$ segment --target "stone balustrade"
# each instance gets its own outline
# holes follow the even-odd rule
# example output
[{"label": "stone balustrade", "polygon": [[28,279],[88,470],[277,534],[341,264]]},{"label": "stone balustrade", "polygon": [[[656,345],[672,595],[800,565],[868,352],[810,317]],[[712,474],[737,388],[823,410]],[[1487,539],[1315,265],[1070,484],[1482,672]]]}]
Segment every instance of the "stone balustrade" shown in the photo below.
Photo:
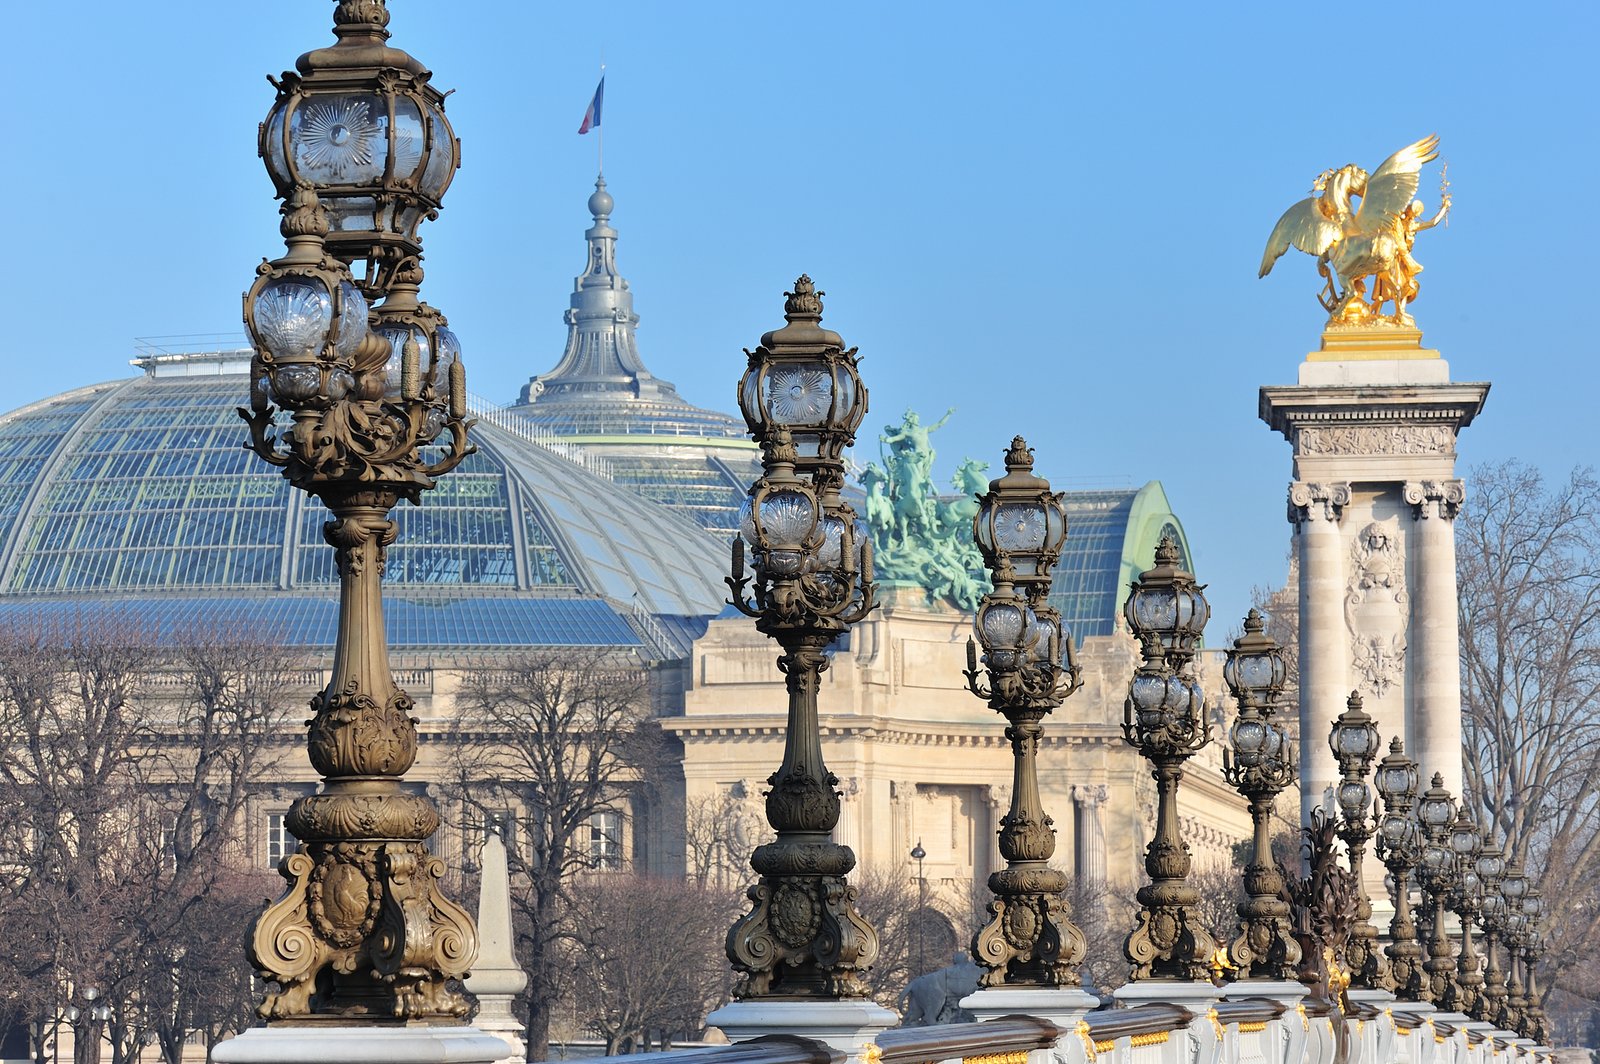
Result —
[{"label": "stone balustrade", "polygon": [[1156,1003],[1091,1011],[1073,1028],[1021,1014],[984,1021],[880,1031],[871,1041],[817,1040],[791,1035],[774,1035],[718,1046],[650,1055],[655,1064],[1158,1064],[1553,1064],[1552,1050],[1457,1014],[1436,1013],[1430,1006],[1381,999],[1352,1000],[1347,1015],[1316,1004],[1293,1006],[1268,998],[1227,998],[1200,1015],[1178,1004]]}]

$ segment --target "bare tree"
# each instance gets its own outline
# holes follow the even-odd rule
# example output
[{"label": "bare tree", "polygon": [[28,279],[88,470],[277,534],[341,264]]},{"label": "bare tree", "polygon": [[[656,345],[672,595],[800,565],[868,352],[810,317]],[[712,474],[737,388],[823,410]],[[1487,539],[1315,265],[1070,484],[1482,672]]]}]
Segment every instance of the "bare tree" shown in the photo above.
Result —
[{"label": "bare tree", "polygon": [[1600,946],[1600,896],[1593,885],[1600,874],[1600,484],[1588,469],[1575,470],[1564,482],[1549,485],[1532,467],[1510,462],[1472,470],[1472,496],[1457,522],[1467,800],[1479,823],[1507,841],[1508,854],[1528,867],[1545,894],[1550,930],[1551,987],[1596,1003],[1600,990],[1585,962]]},{"label": "bare tree", "polygon": [[[192,940],[191,917],[225,869],[249,782],[271,757],[272,736],[282,715],[280,688],[286,671],[279,652],[259,643],[222,645],[216,626],[179,649],[134,625],[76,618],[49,625],[15,626],[0,631],[0,843],[0,997],[33,1025],[38,1056],[61,1008],[92,984],[113,1009],[106,1031],[118,1064],[151,1036],[151,1001],[171,978],[171,958]],[[99,1039],[82,1038],[79,1057],[88,1063],[98,1059]]]},{"label": "bare tree", "polygon": [[518,958],[530,978],[524,999],[527,1009],[527,1053],[530,1060],[547,1056],[552,1013],[572,975],[564,960],[562,944],[574,935],[570,921],[573,883],[583,873],[621,864],[621,839],[614,836],[628,813],[629,793],[668,769],[671,761],[658,726],[651,717],[646,673],[633,657],[599,649],[572,648],[521,655],[507,661],[501,670],[478,673],[462,691],[452,750],[454,785],[464,803],[485,823],[508,817],[515,829],[508,840],[508,866],[513,879],[513,903],[518,912]]},{"label": "bare tree", "polygon": [[588,876],[581,890],[574,892],[570,916],[573,932],[564,955],[572,973],[576,1018],[605,1039],[607,1056],[644,1050],[653,1033],[662,1048],[700,1034],[707,1014],[730,997],[733,973],[720,947],[725,931],[737,913],[736,896],[677,879],[617,873]]},{"label": "bare tree", "polygon": [[723,890],[745,886],[753,877],[749,862],[754,848],[774,835],[757,803],[741,792],[724,791],[694,796],[684,804],[686,876],[698,885]]}]

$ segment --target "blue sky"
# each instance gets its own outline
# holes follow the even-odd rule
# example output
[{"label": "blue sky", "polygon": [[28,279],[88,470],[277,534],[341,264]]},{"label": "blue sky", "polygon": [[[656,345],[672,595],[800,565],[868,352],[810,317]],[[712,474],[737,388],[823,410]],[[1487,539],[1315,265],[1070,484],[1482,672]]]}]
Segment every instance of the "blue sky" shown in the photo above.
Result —
[{"label": "blue sky", "polygon": [[[1437,131],[1457,206],[1450,226],[1418,239],[1425,272],[1415,316],[1458,379],[1494,382],[1484,416],[1462,437],[1462,465],[1519,457],[1556,474],[1594,460],[1592,262],[1600,235],[1588,185],[1598,166],[1592,53],[1600,23],[1594,4],[1282,5],[455,3],[391,2],[393,41],[432,67],[463,145],[463,165],[439,219],[425,226],[428,297],[462,337],[472,390],[504,400],[558,359],[595,166],[594,138],[575,135],[604,53],[606,160],[622,269],[634,286],[646,363],[693,401],[731,411],[744,348],[781,320],[781,292],[804,270],[827,291],[827,322],[860,348],[873,402],[857,457],[876,455],[875,433],[906,410],[958,412],[934,439],[945,478],[964,454],[995,460],[1017,431],[1037,447],[1039,470],[1064,488],[1163,481],[1189,532],[1216,611],[1213,640],[1237,623],[1253,584],[1281,581],[1290,530],[1283,517],[1290,451],[1256,417],[1258,386],[1290,382],[1321,327],[1312,260],[1292,252],[1264,282],[1255,271],[1272,223],[1322,169],[1353,161],[1371,169],[1398,147]],[[273,94],[263,77],[331,39],[326,0],[257,4],[165,0],[158,4],[21,5],[9,14],[4,115],[8,249],[0,267],[11,334],[6,408],[126,372],[134,336],[238,332],[239,295],[262,257],[279,254],[275,205],[254,141]],[[1423,198],[1437,201],[1437,166],[1424,174]]]}]

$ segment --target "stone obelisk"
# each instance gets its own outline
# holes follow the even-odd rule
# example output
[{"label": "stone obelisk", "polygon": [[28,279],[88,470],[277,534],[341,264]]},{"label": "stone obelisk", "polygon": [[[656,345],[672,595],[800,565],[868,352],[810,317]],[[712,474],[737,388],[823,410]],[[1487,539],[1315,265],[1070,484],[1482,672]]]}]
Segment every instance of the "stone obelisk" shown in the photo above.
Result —
[{"label": "stone obelisk", "polygon": [[1326,737],[1351,692],[1359,690],[1385,741],[1398,734],[1427,776],[1439,771],[1453,794],[1461,794],[1462,740],[1454,520],[1466,497],[1463,482],[1455,476],[1456,437],[1482,410],[1489,384],[1451,382],[1448,365],[1437,350],[1422,348],[1422,332],[1409,324],[1380,321],[1356,326],[1331,324],[1299,367],[1298,384],[1260,389],[1260,417],[1294,446],[1288,511],[1299,577],[1300,768],[1303,818],[1325,803],[1339,773]]}]

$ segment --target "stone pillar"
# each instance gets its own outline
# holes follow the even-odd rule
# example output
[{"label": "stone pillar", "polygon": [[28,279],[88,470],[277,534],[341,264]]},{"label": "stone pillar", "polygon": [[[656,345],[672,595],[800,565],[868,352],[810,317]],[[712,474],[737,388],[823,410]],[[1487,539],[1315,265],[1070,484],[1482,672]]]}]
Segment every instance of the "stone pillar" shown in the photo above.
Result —
[{"label": "stone pillar", "polygon": [[1406,482],[1403,499],[1411,506],[1414,523],[1414,579],[1416,591],[1412,598],[1412,645],[1418,660],[1406,725],[1409,736],[1407,751],[1417,760],[1427,779],[1435,772],[1443,774],[1445,787],[1456,795],[1462,794],[1461,717],[1458,616],[1454,522],[1466,495],[1461,479]]},{"label": "stone pillar", "polygon": [[858,778],[852,776],[840,781],[839,788],[841,799],[840,816],[833,833],[833,838],[836,843],[850,847],[859,857],[864,851],[860,835],[861,825],[860,809],[861,799],[861,790]]},{"label": "stone pillar", "polygon": [[[1490,388],[1486,382],[1454,382],[1438,350],[1423,349],[1420,329],[1384,322],[1366,326],[1330,325],[1322,332],[1320,349],[1305,355],[1295,385],[1262,387],[1259,416],[1293,446],[1291,510],[1299,569],[1302,811],[1318,806],[1335,775],[1326,735],[1351,691],[1360,691],[1385,740],[1399,733],[1426,773],[1441,772],[1456,794],[1461,780],[1461,731],[1458,630],[1453,517],[1465,493],[1455,475],[1457,435],[1480,414]],[[1368,889],[1381,898],[1376,867]]]},{"label": "stone pillar", "polygon": [[512,1014],[512,1003],[527,985],[527,976],[516,961],[510,903],[510,889],[506,848],[498,833],[491,833],[483,844],[478,919],[480,946],[478,958],[464,984],[479,1000],[476,1027],[504,1040],[512,1050],[499,1064],[524,1064],[523,1024]]},{"label": "stone pillar", "polygon": [[1338,778],[1338,768],[1326,739],[1331,723],[1343,710],[1350,691],[1349,644],[1343,609],[1346,581],[1340,521],[1351,496],[1349,484],[1340,482],[1315,483],[1295,482],[1289,488],[1289,520],[1294,524],[1300,586],[1298,598],[1300,619],[1299,678],[1300,766],[1302,823],[1309,823],[1311,810],[1324,805],[1329,789]]},{"label": "stone pillar", "polygon": [[1079,883],[1085,885],[1104,884],[1106,877],[1106,849],[1101,810],[1109,795],[1106,784],[1075,785],[1070,789],[1075,809],[1075,834],[1077,843],[1074,861],[1074,872]]}]

